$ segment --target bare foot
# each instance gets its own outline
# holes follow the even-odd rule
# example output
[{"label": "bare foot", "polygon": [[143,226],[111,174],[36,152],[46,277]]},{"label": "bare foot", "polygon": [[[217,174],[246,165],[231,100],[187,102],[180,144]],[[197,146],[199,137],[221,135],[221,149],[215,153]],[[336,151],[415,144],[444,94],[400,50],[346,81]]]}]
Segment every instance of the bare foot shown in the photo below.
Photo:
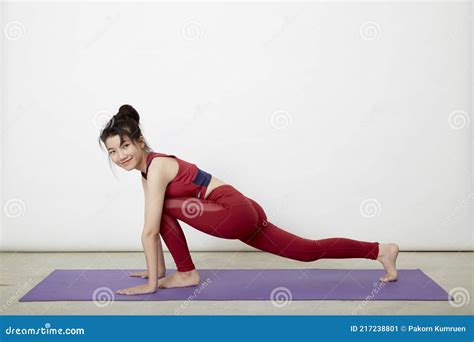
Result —
[{"label": "bare foot", "polygon": [[399,253],[399,246],[394,243],[389,243],[387,244],[379,244],[379,254],[377,260],[381,262],[383,266],[387,273],[387,274],[378,279],[384,282],[396,281],[397,279],[396,260]]},{"label": "bare foot", "polygon": [[162,279],[158,279],[158,288],[169,288],[182,287],[195,286],[200,283],[200,278],[199,274],[196,269],[190,271],[184,272],[178,272],[178,271],[173,274]]}]

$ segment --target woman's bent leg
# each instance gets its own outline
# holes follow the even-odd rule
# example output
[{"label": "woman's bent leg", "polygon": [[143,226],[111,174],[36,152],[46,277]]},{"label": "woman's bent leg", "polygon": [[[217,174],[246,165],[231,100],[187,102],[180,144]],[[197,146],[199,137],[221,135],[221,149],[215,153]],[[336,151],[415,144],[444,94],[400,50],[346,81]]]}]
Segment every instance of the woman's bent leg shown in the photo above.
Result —
[{"label": "woman's bent leg", "polygon": [[243,195],[234,188],[228,185],[213,190],[207,199],[199,199],[192,197],[166,198],[164,204],[160,230],[160,234],[168,248],[175,262],[179,272],[184,272],[196,269],[191,258],[185,236],[178,220],[182,221],[195,228],[203,232],[213,236],[228,239],[239,239],[249,234],[254,231],[257,223],[257,214],[252,206]]},{"label": "woman's bent leg", "polygon": [[177,219],[163,212],[161,220],[160,235],[167,246],[179,272],[186,272],[195,269],[188,247],[184,233]]}]

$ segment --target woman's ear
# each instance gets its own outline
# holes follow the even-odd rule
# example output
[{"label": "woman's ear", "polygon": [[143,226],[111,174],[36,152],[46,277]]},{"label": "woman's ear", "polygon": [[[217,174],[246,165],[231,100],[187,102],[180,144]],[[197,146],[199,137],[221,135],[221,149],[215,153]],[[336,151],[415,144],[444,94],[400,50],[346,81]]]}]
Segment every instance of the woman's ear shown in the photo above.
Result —
[{"label": "woman's ear", "polygon": [[142,136],[140,136],[139,140],[139,144],[142,149],[145,147],[144,137]]}]

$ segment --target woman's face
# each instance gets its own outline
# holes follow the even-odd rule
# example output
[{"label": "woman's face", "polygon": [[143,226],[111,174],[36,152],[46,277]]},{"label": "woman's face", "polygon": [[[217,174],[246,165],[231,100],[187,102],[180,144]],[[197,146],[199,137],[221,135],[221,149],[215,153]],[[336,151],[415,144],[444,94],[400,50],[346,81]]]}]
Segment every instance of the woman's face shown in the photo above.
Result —
[{"label": "woman's face", "polygon": [[120,138],[117,134],[116,136],[110,137],[106,140],[105,144],[111,159],[114,163],[126,170],[131,170],[137,168],[143,157],[143,152],[135,145],[132,142],[129,138],[125,136],[122,145],[120,145]]}]

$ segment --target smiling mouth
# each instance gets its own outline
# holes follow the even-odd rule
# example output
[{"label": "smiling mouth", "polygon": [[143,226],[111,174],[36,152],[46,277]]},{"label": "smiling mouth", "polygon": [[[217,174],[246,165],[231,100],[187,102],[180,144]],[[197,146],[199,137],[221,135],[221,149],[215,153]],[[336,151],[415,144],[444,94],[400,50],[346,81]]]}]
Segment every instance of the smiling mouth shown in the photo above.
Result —
[{"label": "smiling mouth", "polygon": [[126,165],[132,158],[131,158],[125,162],[121,163],[122,165]]}]

